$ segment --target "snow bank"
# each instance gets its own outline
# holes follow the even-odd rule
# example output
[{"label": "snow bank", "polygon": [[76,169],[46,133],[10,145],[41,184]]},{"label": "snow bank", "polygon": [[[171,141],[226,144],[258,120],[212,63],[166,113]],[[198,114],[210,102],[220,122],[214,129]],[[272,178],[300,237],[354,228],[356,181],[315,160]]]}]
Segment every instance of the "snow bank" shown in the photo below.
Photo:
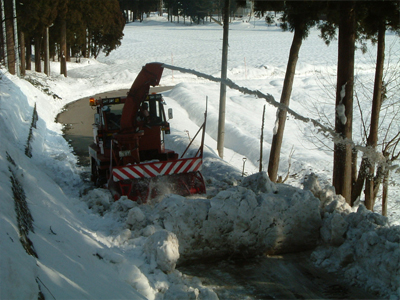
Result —
[{"label": "snow bank", "polygon": [[157,264],[155,265],[164,272],[168,273],[173,271],[179,258],[179,243],[177,238],[175,234],[171,232],[164,230],[156,232],[147,238],[146,242],[144,245],[144,252],[146,253],[148,262],[151,265]]},{"label": "snow bank", "polygon": [[341,270],[352,284],[364,286],[384,296],[397,300],[400,296],[400,226],[390,226],[387,218],[381,215],[368,210],[361,204],[356,208],[351,208],[340,195],[336,195],[333,187],[328,185],[322,186],[315,175],[311,174],[304,184],[304,188],[313,192],[321,201],[320,205],[322,218],[321,237],[321,245],[313,252],[312,257],[316,264],[332,271]]},{"label": "snow bank", "polygon": [[[174,268],[179,257],[177,237],[171,232],[150,229],[143,232],[148,235],[134,237],[129,227],[138,225],[144,218],[131,200],[113,202],[108,191],[100,189],[91,190],[83,197],[88,203],[83,202],[78,193],[85,188],[79,175],[75,158],[61,134],[61,127],[54,123],[54,107],[59,105],[58,100],[43,93],[28,82],[8,74],[2,76],[0,82],[0,207],[0,254],[0,299],[37,299],[43,296],[47,299],[82,299],[86,298],[101,299],[176,299],[180,298],[217,299],[216,294],[211,290],[202,286],[199,280],[187,278]],[[13,181],[18,181],[19,194],[27,197],[23,209],[32,216],[32,228],[24,229],[26,223],[18,213],[14,191]],[[24,154],[35,102],[39,104],[37,126],[32,131],[33,137],[31,146],[32,159]],[[23,247],[21,231],[26,231],[28,240],[37,257]],[[128,223],[119,221],[122,216]]]},{"label": "snow bank", "polygon": [[[299,251],[313,248],[317,245],[321,223],[321,217],[319,207],[320,201],[313,196],[311,192],[281,184],[273,184],[264,172],[235,181],[241,184],[234,187],[234,181],[227,181],[219,185],[230,185],[228,189],[221,191],[210,199],[194,196],[187,198],[173,194],[162,196],[159,203],[141,205],[123,198],[116,202],[109,202],[109,193],[105,190],[99,189],[91,190],[82,198],[101,219],[101,228],[97,228],[97,233],[108,230],[113,238],[106,249],[96,253],[107,263],[117,265],[121,279],[128,283],[148,299],[156,299],[162,295],[163,299],[218,299],[212,290],[205,288],[196,278],[191,281],[175,269],[176,264],[189,260],[208,257],[213,258],[236,255],[257,255],[265,253],[279,253]],[[123,248],[124,257],[112,253]],[[114,227],[106,226],[112,221],[119,223]],[[219,169],[227,171],[229,167],[223,164]],[[214,183],[223,178],[217,176],[212,179]],[[219,161],[215,160],[213,167],[217,168]],[[129,253],[135,258],[129,260]]]},{"label": "snow bank", "polygon": [[[263,172],[247,177],[240,186],[232,187],[219,193],[211,199],[189,199],[175,195],[168,195],[159,203],[155,205],[154,210],[146,214],[147,222],[143,221],[144,213],[137,207],[131,209],[126,220],[128,225],[136,224],[132,230],[144,232],[152,228],[156,230],[164,229],[175,234],[179,242],[179,252],[182,260],[211,256],[216,257],[227,255],[256,255],[264,253],[277,253],[294,252],[312,248],[316,246],[319,236],[318,230],[321,225],[321,219],[319,209],[319,202],[310,192],[284,185],[275,185],[268,178],[266,174]],[[137,220],[131,216],[137,216]]]},{"label": "snow bank", "polygon": [[[149,223],[148,221],[154,210],[151,205],[140,205],[124,197],[118,201],[114,202],[109,191],[102,189],[89,190],[82,198],[91,210],[86,212],[92,216],[101,218],[93,224],[97,227],[94,236],[108,246],[103,249],[98,250],[95,255],[110,265],[116,267],[121,280],[127,283],[147,299],[218,299],[216,295],[211,289],[204,287],[197,278],[189,279],[175,268],[179,258],[179,242],[175,233]],[[107,238],[99,238],[104,234]],[[118,254],[121,250],[123,254]]]}]

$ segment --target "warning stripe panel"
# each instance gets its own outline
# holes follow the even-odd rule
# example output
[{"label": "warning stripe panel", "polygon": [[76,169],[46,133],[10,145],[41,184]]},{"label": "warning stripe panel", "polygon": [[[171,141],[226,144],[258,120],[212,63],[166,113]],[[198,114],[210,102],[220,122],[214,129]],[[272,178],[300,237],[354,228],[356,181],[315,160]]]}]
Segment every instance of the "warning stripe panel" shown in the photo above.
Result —
[{"label": "warning stripe panel", "polygon": [[202,158],[190,158],[188,159],[180,159],[172,161],[152,163],[147,163],[113,168],[113,181],[119,181],[129,179],[148,178],[165,175],[169,175],[176,174],[193,172],[198,171],[202,164]]}]

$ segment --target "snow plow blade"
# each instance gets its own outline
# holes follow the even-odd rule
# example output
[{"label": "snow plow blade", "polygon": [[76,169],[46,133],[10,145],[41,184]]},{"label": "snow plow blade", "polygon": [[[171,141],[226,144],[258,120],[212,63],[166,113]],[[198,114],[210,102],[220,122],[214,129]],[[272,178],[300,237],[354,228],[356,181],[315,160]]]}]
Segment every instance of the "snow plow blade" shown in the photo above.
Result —
[{"label": "snow plow blade", "polygon": [[195,158],[187,158],[170,161],[149,163],[144,163],[118,167],[113,168],[112,176],[115,194],[114,197],[119,199],[122,196],[127,196],[130,200],[146,203],[148,200],[167,193],[173,193],[185,196],[196,194],[206,193],[205,184],[202,176],[199,170],[203,161],[200,156]]}]

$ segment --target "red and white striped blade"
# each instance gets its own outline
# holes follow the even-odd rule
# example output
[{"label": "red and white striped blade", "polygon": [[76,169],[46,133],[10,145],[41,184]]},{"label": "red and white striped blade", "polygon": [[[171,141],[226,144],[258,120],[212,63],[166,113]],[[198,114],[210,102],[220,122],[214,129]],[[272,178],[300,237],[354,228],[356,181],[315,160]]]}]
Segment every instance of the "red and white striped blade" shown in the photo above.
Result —
[{"label": "red and white striped blade", "polygon": [[199,170],[202,164],[202,158],[185,158],[172,161],[149,163],[145,163],[113,168],[113,179],[115,182],[129,179],[148,178],[167,175],[195,172]]}]

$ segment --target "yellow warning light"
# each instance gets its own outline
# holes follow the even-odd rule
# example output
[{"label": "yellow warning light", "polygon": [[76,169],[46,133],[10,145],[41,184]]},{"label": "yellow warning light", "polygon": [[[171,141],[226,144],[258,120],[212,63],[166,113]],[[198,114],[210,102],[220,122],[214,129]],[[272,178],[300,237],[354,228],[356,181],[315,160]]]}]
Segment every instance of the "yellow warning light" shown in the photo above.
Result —
[{"label": "yellow warning light", "polygon": [[95,106],[96,104],[96,100],[94,98],[90,98],[89,103],[90,101],[89,105],[90,103],[90,106]]}]

